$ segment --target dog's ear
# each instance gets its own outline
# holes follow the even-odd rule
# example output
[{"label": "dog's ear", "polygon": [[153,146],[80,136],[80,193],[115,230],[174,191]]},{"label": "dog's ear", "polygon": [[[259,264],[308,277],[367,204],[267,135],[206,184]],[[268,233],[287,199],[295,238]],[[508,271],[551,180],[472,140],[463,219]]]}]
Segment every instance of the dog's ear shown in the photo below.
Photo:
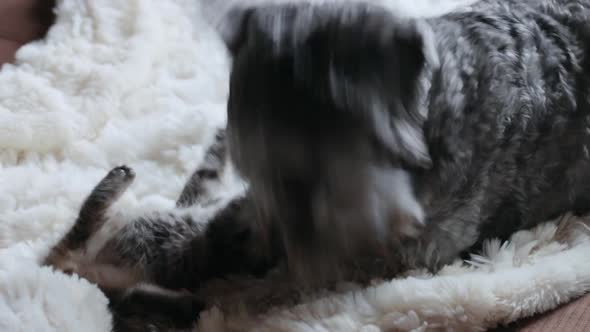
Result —
[{"label": "dog's ear", "polygon": [[[395,82],[394,86],[397,91],[392,91],[391,97],[383,96],[388,102],[389,109],[387,113],[390,117],[389,128],[382,128],[382,137],[389,147],[406,162],[411,165],[426,168],[431,166],[431,161],[423,130],[424,124],[428,115],[427,105],[419,98],[425,98],[427,93],[422,76],[429,70],[434,70],[439,67],[439,60],[434,47],[433,32],[419,21],[412,21],[402,25],[398,25],[393,37],[393,41],[390,51],[392,55],[391,59],[396,61],[391,68],[391,72],[384,75],[391,75],[385,82]],[[382,126],[380,117],[376,116],[377,126]]]},{"label": "dog's ear", "polygon": [[242,7],[234,7],[225,11],[222,18],[216,23],[216,28],[231,55],[235,56],[242,46],[246,43],[248,35],[248,25],[250,17],[255,9]]},{"label": "dog's ear", "polygon": [[439,67],[439,60],[434,45],[434,37],[431,29],[421,21],[417,20],[412,20],[407,22],[398,24],[393,37],[393,41],[390,51],[395,53],[395,58],[397,58],[397,68],[395,68],[399,76],[399,82],[405,82],[411,84],[402,84],[400,88],[401,96],[405,99],[404,104],[411,104],[416,95],[419,91],[416,86],[421,74],[426,67],[433,69]]},{"label": "dog's ear", "polygon": [[433,34],[429,27],[418,20],[404,19],[397,18],[384,11],[371,12],[345,27],[351,29],[349,34],[339,33],[344,38],[325,46],[337,50],[337,55],[329,59],[332,99],[343,109],[359,112],[368,122],[377,140],[391,153],[392,157],[412,167],[428,168],[432,165],[423,131],[423,127],[427,117],[427,107],[422,99],[427,93],[423,76],[428,70],[433,70],[439,66],[437,55],[434,46]]}]

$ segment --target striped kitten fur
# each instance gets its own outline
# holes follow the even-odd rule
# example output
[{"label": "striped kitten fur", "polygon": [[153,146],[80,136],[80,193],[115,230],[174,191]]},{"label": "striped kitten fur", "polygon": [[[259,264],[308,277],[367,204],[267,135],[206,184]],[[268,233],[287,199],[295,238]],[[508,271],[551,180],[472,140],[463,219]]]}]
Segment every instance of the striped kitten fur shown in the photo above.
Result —
[{"label": "striped kitten fur", "polygon": [[95,253],[89,248],[89,243],[107,221],[107,210],[124,192],[136,177],[133,170],[127,166],[115,167],[96,186],[82,205],[77,220],[69,231],[49,253],[43,263],[69,274],[74,273],[98,285],[109,299],[114,319],[114,331],[169,331],[190,329],[205,305],[194,293],[207,280],[229,274],[259,274],[264,272],[273,264],[272,250],[264,249],[262,237],[255,239],[255,234],[244,220],[252,217],[243,196],[232,198],[218,199],[212,191],[226,167],[225,135],[222,129],[206,154],[204,161],[190,178],[177,201],[177,207],[173,210],[148,214],[128,222]]}]

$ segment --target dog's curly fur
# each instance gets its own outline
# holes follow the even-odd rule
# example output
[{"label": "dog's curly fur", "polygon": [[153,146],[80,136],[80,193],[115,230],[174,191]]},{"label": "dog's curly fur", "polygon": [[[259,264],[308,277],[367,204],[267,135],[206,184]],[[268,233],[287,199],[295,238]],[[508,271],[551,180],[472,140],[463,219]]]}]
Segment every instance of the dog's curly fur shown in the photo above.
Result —
[{"label": "dog's curly fur", "polygon": [[420,266],[435,270],[491,236],[505,239],[513,232],[570,211],[583,212],[590,206],[589,154],[590,132],[589,84],[590,0],[484,0],[440,17],[423,19],[400,18],[375,5],[359,3],[269,5],[234,9],[220,28],[233,59],[228,110],[229,150],[238,170],[250,182],[252,199],[270,223],[278,220],[289,261],[296,272],[312,270],[315,281],[321,268],[331,275],[333,265],[346,264],[363,254],[385,256],[395,269]]}]

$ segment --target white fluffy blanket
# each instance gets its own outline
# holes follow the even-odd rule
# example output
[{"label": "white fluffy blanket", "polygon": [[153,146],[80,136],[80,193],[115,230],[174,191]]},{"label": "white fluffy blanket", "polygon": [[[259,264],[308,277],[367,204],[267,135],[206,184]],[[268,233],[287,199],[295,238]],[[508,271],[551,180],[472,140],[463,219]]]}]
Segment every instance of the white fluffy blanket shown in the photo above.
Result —
[{"label": "white fluffy blanket", "polygon": [[[4,65],[0,75],[0,331],[110,331],[111,321],[106,299],[96,287],[83,280],[37,266],[39,258],[71,224],[83,198],[108,169],[124,162],[136,170],[138,179],[114,208],[119,213],[132,213],[149,210],[171,208],[186,178],[202,157],[204,144],[225,120],[228,63],[223,46],[206,23],[196,0],[60,0],[57,9],[57,22],[45,40],[28,45],[19,51],[16,65]],[[264,315],[250,315],[220,307],[201,314],[198,328],[202,331],[346,331],[435,330],[443,326],[458,330],[480,330],[550,309],[590,290],[590,240],[581,224],[570,222],[568,228],[559,228],[552,222],[530,232],[520,232],[508,246],[491,241],[484,255],[471,267],[452,265],[435,277],[418,272],[406,279],[375,283],[374,287],[363,289],[350,285],[335,293],[319,294],[298,306],[277,308]],[[280,282],[239,280],[244,298],[256,298],[280,288]],[[398,1],[388,0],[387,5],[403,11],[446,10],[433,0]],[[445,6],[467,1],[446,1]]]}]

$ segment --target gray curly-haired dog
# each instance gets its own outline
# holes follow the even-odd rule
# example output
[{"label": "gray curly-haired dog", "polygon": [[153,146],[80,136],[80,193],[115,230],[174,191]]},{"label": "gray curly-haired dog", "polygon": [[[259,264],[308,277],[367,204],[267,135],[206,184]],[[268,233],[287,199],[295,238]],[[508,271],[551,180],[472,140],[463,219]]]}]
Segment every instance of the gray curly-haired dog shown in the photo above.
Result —
[{"label": "gray curly-haired dog", "polygon": [[230,154],[238,170],[250,182],[250,194],[260,213],[262,223],[278,223],[290,265],[299,273],[311,272],[314,280],[332,272],[334,266],[352,264],[360,257],[380,257],[398,268],[425,267],[435,270],[491,237],[506,239],[510,234],[570,211],[582,213],[590,206],[590,151],[589,63],[590,23],[590,0],[483,0],[473,5],[436,18],[415,19],[401,18],[375,5],[356,3],[266,5],[232,10],[220,30],[233,57],[228,108],[228,138]]}]

